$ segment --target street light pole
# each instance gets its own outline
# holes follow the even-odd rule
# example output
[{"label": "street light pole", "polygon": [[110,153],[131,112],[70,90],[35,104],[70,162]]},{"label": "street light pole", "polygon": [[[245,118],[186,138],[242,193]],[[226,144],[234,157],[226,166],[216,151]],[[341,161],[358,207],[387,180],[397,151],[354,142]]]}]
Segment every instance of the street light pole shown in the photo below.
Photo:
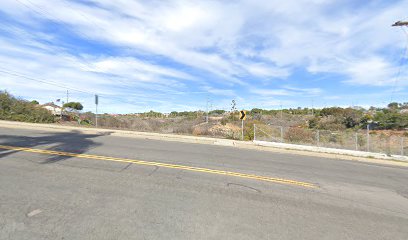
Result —
[{"label": "street light pole", "polygon": [[402,27],[403,26],[408,26],[408,21],[398,21],[391,25],[391,26],[395,27],[398,26]]},{"label": "street light pole", "polygon": [[95,111],[96,109],[95,114],[95,127],[98,127],[98,112],[99,96],[97,95],[95,95]]}]

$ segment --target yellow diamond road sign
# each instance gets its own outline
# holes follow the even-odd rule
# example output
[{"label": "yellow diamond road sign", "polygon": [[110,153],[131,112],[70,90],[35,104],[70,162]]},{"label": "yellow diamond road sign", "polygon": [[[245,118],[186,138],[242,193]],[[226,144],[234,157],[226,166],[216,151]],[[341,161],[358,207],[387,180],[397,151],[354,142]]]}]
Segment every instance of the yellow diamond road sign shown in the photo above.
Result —
[{"label": "yellow diamond road sign", "polygon": [[246,111],[245,110],[241,110],[240,113],[240,120],[246,120]]}]

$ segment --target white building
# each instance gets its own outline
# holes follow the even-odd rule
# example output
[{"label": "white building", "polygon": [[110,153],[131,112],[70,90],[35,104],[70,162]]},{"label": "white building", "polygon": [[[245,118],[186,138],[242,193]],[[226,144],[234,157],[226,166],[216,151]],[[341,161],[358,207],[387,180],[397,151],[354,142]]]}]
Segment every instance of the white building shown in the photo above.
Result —
[{"label": "white building", "polygon": [[57,105],[52,102],[51,103],[47,103],[42,105],[41,107],[46,109],[50,111],[53,115],[60,116],[62,111],[62,108],[61,107]]}]

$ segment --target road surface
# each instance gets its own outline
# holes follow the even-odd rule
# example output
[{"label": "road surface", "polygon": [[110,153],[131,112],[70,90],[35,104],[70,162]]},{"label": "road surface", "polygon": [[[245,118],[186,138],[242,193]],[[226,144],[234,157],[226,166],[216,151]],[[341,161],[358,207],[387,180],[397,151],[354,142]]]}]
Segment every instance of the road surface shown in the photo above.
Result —
[{"label": "road surface", "polygon": [[58,132],[0,128],[0,239],[235,239],[408,239],[408,168],[269,152],[241,149],[230,147],[109,136],[109,134],[82,134],[78,132]]}]

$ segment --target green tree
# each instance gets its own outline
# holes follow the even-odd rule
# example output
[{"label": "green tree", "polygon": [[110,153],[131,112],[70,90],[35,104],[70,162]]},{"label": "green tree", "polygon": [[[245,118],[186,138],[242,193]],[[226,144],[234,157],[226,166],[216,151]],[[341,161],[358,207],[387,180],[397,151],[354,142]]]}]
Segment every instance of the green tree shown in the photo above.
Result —
[{"label": "green tree", "polygon": [[260,114],[264,111],[263,110],[258,108],[254,108],[249,112],[252,114]]},{"label": "green tree", "polygon": [[378,122],[378,124],[379,128],[384,129],[400,129],[407,128],[408,126],[408,114],[401,114],[397,112],[393,111],[381,111],[383,112],[378,112],[374,117],[374,121]]},{"label": "green tree", "polygon": [[221,115],[225,113],[225,110],[221,110],[218,109],[214,110],[213,110],[208,113],[211,115]]},{"label": "green tree", "polygon": [[350,116],[348,116],[343,120],[343,124],[347,127],[345,128],[352,128],[356,126],[357,124],[358,126],[358,122]]},{"label": "green tree", "polygon": [[40,103],[36,100],[32,100],[31,103],[35,105],[38,105]]},{"label": "green tree", "polygon": [[81,103],[77,102],[70,102],[66,103],[62,106],[65,108],[69,108],[75,110],[79,110],[79,111],[83,109],[83,105]]},{"label": "green tree", "polygon": [[318,128],[319,120],[320,120],[319,117],[315,117],[311,119],[308,121],[309,128]]},{"label": "green tree", "polygon": [[390,103],[387,105],[389,109],[391,109],[395,110],[399,108],[400,104],[396,102],[391,102],[393,103]]}]

